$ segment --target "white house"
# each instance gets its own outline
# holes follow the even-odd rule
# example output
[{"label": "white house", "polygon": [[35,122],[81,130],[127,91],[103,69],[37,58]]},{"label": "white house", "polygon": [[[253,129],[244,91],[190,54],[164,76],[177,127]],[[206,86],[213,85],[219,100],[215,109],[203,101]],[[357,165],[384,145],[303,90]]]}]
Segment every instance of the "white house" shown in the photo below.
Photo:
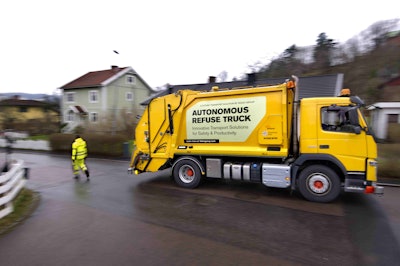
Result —
[{"label": "white house", "polygon": [[378,86],[379,94],[379,102],[374,103],[368,108],[371,112],[371,125],[378,139],[383,140],[387,140],[389,136],[389,124],[399,124],[400,122],[400,75],[397,76]]},{"label": "white house", "polygon": [[371,111],[371,126],[373,129],[377,138],[382,140],[387,139],[388,135],[388,128],[390,123],[400,123],[400,102],[379,102],[372,105],[367,109]]},{"label": "white house", "polygon": [[149,97],[154,91],[132,67],[125,67],[111,66],[110,69],[90,72],[68,83],[61,87],[63,92],[61,106],[62,122],[66,124],[64,131],[70,132],[79,127],[87,128],[106,123],[113,125],[109,130],[116,131],[120,130],[125,123],[129,123],[133,124],[137,121],[136,117],[142,113],[145,108],[139,104],[144,100]]}]

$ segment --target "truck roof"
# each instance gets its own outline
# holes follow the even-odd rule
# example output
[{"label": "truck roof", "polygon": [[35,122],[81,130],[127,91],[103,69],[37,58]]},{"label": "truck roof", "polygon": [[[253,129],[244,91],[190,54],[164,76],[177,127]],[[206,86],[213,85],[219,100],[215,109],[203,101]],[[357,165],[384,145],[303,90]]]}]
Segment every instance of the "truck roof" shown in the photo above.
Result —
[{"label": "truck roof", "polygon": [[301,102],[305,104],[309,103],[312,104],[318,103],[323,104],[327,104],[329,105],[333,103],[340,104],[350,104],[351,102],[350,98],[348,97],[315,97],[313,98],[305,98],[301,99]]}]

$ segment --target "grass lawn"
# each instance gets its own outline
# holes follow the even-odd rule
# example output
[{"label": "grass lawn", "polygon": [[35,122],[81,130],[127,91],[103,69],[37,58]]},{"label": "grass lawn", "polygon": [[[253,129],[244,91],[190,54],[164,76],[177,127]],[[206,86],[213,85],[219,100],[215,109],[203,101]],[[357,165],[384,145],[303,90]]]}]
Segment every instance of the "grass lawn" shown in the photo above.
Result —
[{"label": "grass lawn", "polygon": [[17,225],[22,222],[27,218],[28,218],[38,205],[40,198],[39,194],[28,189],[22,189],[18,195],[13,201],[14,211],[8,215],[0,219],[0,235],[7,233],[11,230]]}]

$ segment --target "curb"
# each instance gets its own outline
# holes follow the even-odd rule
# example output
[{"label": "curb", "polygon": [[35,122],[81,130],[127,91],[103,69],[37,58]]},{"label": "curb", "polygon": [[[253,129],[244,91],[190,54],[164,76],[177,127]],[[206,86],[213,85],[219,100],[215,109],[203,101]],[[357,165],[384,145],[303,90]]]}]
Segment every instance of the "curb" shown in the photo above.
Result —
[{"label": "curb", "polygon": [[383,186],[396,187],[400,187],[400,184],[390,183],[382,183],[378,182],[377,185]]}]

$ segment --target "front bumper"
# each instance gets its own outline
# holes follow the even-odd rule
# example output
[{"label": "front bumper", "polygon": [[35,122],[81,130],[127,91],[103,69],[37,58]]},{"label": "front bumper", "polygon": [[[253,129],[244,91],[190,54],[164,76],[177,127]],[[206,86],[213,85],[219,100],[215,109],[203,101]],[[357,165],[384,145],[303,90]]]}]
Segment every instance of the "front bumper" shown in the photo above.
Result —
[{"label": "front bumper", "polygon": [[346,179],[344,186],[344,191],[346,192],[350,192],[363,193],[370,194],[383,195],[384,193],[384,187],[382,186],[378,186],[376,182],[367,181],[360,179]]}]

